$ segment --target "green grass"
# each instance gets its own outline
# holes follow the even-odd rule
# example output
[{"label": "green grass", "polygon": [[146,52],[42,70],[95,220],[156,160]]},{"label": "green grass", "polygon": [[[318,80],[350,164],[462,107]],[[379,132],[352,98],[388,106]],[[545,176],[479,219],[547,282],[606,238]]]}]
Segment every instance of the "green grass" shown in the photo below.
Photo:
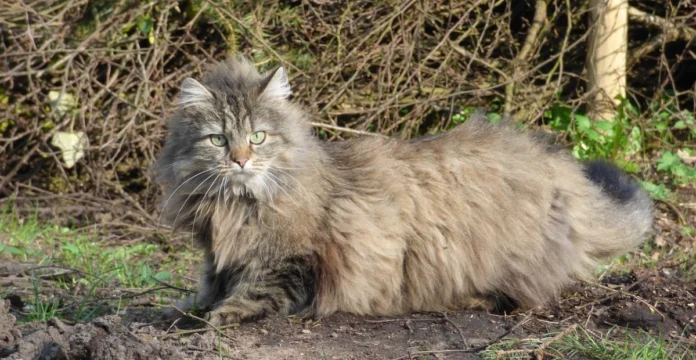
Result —
[{"label": "green grass", "polygon": [[[178,277],[195,268],[197,257],[192,251],[184,250],[177,252],[177,256],[165,256],[159,245],[152,244],[143,239],[141,243],[121,245],[96,231],[76,230],[41,222],[36,215],[28,217],[20,217],[8,207],[0,215],[0,259],[35,264],[43,270],[42,274],[53,266],[56,271],[69,269],[69,274],[48,279],[32,274],[33,297],[24,300],[27,304],[24,321],[42,321],[58,316],[77,321],[87,320],[110,309],[115,311],[128,304],[127,300],[137,293],[160,287],[160,281],[179,287],[191,286]],[[64,294],[74,294],[69,302]],[[109,298],[106,308],[101,299]],[[39,291],[48,286],[51,292]],[[119,295],[124,295],[124,301],[119,300]],[[4,289],[3,293],[8,293],[10,289]],[[161,295],[159,290],[155,295]]]},{"label": "green grass", "polygon": [[617,328],[600,335],[579,326],[570,332],[552,333],[536,338],[507,340],[493,345],[479,354],[484,359],[532,359],[541,353],[546,356],[557,359],[562,359],[580,356],[603,360],[670,360],[691,359],[691,353],[694,349],[689,349],[678,341],[667,341],[661,336],[652,334],[642,331],[638,334],[627,332],[621,335],[616,334]]},{"label": "green grass", "polygon": [[25,320],[29,322],[36,321],[46,321],[56,316],[59,305],[59,299],[53,299],[53,301],[44,301],[41,296],[38,279],[32,277],[33,291],[33,297],[32,302],[29,306],[29,311]]}]

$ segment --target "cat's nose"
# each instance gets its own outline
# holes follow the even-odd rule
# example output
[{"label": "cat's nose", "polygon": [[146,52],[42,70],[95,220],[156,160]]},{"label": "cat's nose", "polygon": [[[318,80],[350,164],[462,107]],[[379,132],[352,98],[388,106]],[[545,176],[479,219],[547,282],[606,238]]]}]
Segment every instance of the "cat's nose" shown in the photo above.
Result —
[{"label": "cat's nose", "polygon": [[241,168],[245,168],[244,167],[248,160],[248,158],[237,158],[239,159],[234,159],[234,162],[238,164]]}]

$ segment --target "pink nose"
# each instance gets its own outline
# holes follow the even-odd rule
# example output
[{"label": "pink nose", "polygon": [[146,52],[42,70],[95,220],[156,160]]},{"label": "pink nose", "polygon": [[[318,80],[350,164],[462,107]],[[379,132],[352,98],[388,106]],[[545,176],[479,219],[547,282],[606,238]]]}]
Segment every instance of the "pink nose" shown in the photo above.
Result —
[{"label": "pink nose", "polygon": [[243,169],[248,160],[248,158],[241,158],[233,160]]}]

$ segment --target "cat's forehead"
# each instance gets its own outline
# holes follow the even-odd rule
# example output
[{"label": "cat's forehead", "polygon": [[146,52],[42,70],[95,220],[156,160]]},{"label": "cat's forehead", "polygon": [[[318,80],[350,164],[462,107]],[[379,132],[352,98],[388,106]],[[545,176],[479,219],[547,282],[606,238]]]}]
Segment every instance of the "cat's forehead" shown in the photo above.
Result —
[{"label": "cat's forehead", "polygon": [[231,96],[226,96],[225,99],[221,99],[215,107],[215,112],[214,116],[210,117],[207,126],[207,131],[213,131],[219,133],[225,133],[235,136],[241,136],[253,131],[269,131],[277,128],[277,121],[276,116],[273,116],[272,112],[260,103],[249,99],[239,98],[235,98]]}]

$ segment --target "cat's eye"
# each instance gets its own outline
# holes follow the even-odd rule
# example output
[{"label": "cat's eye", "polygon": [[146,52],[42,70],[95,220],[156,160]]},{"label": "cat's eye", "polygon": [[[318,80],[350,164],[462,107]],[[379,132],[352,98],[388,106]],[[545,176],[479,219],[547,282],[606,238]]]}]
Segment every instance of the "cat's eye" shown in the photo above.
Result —
[{"label": "cat's eye", "polygon": [[266,138],[266,133],[263,131],[258,131],[251,134],[250,138],[250,142],[255,145],[258,145],[264,142]]},{"label": "cat's eye", "polygon": [[227,144],[227,140],[223,135],[217,134],[213,134],[215,135],[210,135],[210,139],[213,145],[220,147],[224,146]]}]

